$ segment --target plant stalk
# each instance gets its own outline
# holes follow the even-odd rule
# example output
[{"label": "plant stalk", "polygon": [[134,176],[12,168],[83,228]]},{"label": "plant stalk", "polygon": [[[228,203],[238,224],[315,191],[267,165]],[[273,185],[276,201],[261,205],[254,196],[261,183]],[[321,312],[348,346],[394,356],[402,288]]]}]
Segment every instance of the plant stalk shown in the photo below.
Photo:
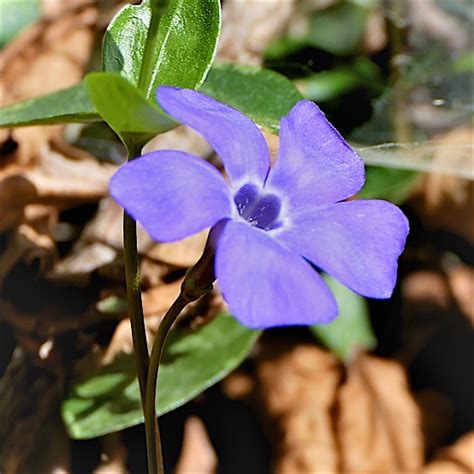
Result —
[{"label": "plant stalk", "polygon": [[[212,290],[214,279],[214,247],[213,232],[211,231],[206,247],[200,259],[188,272],[182,284],[180,294],[163,318],[156,334],[149,362],[147,381],[145,407],[145,421],[148,468],[148,474],[164,474],[164,466],[160,435],[156,414],[156,400],[158,373],[166,339],[173,325],[187,304],[197,300]],[[154,423],[156,423],[156,429],[152,429]]]},{"label": "plant stalk", "polygon": [[[166,339],[171,328],[183,309],[190,301],[181,293],[166,314],[161,322],[156,335],[151,353],[147,379],[146,399],[145,406],[145,418],[146,440],[148,467],[148,474],[164,474],[164,466],[159,427],[157,420],[155,407],[158,371]],[[156,422],[156,430],[153,428]]]},{"label": "plant stalk", "polygon": [[[123,227],[124,261],[128,307],[131,324],[133,344],[142,405],[144,416],[145,412],[147,378],[148,369],[149,363],[149,357],[146,333],[142,303],[137,244],[137,232],[135,220],[128,214],[124,210]],[[129,162],[141,154],[141,145],[134,145],[129,143],[127,146]],[[155,418],[146,429],[158,434],[158,428],[157,421]]]}]

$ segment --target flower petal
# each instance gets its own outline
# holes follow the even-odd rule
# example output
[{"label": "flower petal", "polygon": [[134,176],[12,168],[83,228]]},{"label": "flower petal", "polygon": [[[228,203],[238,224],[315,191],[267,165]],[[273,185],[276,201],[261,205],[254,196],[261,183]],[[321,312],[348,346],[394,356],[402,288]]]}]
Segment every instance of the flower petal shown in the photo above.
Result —
[{"label": "flower petal", "polygon": [[251,328],[261,328],[290,325],[306,325],[331,322],[337,315],[337,305],[330,291],[316,271],[301,257],[269,237],[266,233],[247,224],[233,221],[219,223],[216,257],[216,275],[224,297],[228,303],[231,311],[240,322]]},{"label": "flower petal", "polygon": [[147,154],[128,163],[119,169],[110,182],[110,191],[115,200],[135,219],[146,229],[153,239],[163,242],[179,240],[213,225],[221,219],[231,214],[231,200],[227,184],[216,168],[198,157],[183,152],[172,150],[162,150]]},{"label": "flower petal", "polygon": [[290,213],[296,213],[306,209],[310,206],[333,203],[345,199],[359,191],[364,182],[364,166],[362,161],[332,125],[328,122],[323,113],[315,104],[309,101],[301,101],[293,107],[288,116],[283,118],[280,125],[280,147],[276,162],[270,171],[265,187],[277,189],[286,194]]},{"label": "flower petal", "polygon": [[396,283],[397,269],[397,260],[403,250],[409,229],[408,221],[399,208],[388,202],[377,200],[357,200],[322,207],[314,212],[301,214],[295,218],[291,228],[283,231],[275,236],[278,240],[301,254],[317,266],[337,279],[352,290],[365,296],[376,298],[389,298]]},{"label": "flower petal", "polygon": [[157,91],[157,99],[161,107],[172,117],[194,129],[205,137],[222,160],[233,186],[237,186],[243,179],[262,184],[268,172],[269,164],[269,152],[264,137],[256,125],[248,118],[238,111],[194,90],[182,89],[166,86],[160,86]]}]

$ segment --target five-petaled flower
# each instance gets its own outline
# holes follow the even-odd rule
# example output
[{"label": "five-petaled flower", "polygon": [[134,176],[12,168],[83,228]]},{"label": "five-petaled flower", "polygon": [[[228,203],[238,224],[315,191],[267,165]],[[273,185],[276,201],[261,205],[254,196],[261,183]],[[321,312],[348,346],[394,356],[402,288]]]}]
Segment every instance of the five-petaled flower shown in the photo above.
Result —
[{"label": "five-petaled flower", "polygon": [[158,103],[169,115],[201,133],[213,147],[223,162],[228,180],[223,177],[215,167],[198,157],[176,150],[162,150],[149,153],[123,166],[115,175],[110,183],[111,195],[159,242],[176,241],[209,227],[215,240],[215,273],[221,290],[234,316],[245,325],[254,328],[331,322],[338,314],[336,301],[313,265],[328,273],[355,292],[368,297],[388,298],[396,282],[397,260],[403,249],[408,231],[408,221],[396,205],[380,200],[356,200],[341,202],[360,191],[365,179],[363,162],[333,127],[314,103],[302,100],[281,121],[279,150],[275,164],[271,166],[266,141],[257,126],[243,114],[196,91],[162,86],[157,91]]}]

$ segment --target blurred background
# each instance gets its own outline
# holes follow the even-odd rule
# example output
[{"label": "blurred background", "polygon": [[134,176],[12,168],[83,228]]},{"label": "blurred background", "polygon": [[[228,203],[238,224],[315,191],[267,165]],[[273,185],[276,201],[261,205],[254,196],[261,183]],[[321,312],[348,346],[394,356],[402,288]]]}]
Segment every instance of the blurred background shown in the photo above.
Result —
[{"label": "blurred background", "polygon": [[[314,473],[375,472],[472,473],[474,442],[473,321],[474,317],[473,129],[473,0],[223,0],[223,27],[216,61],[266,67],[289,77],[305,97],[316,102],[367,162],[367,182],[359,197],[387,199],[401,206],[411,222],[411,233],[400,262],[398,287],[390,301],[366,300],[336,287],[343,314],[354,318],[353,325],[327,333],[304,328],[266,331],[246,354],[245,360],[218,383],[160,419],[168,471],[179,473]],[[6,473],[145,473],[144,433],[135,404],[127,405],[120,397],[131,385],[134,370],[123,280],[121,209],[107,197],[107,181],[126,156],[122,146],[105,124],[73,125],[0,129],[0,471]],[[100,68],[101,37],[113,16],[125,2],[107,0],[1,0],[1,105],[75,85],[88,71]],[[156,244],[142,231],[139,236],[144,306],[148,332],[152,337],[164,313],[176,296],[185,270],[198,259],[206,238],[204,233],[174,244]],[[213,152],[201,137],[181,126],[146,145],[148,149],[179,148],[213,161]],[[185,313],[179,329],[186,332],[206,326],[225,306],[217,290]],[[277,137],[266,135],[272,151],[278,149]],[[109,401],[115,410],[103,411]]]}]

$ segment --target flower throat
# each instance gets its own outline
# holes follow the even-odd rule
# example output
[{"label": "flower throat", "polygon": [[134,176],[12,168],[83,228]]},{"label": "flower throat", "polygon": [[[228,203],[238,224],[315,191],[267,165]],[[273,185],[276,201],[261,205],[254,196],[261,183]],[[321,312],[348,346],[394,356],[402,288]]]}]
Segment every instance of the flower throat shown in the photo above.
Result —
[{"label": "flower throat", "polygon": [[266,194],[260,193],[257,187],[252,184],[246,184],[237,191],[234,197],[234,201],[236,205],[239,215],[251,225],[267,231],[275,229],[282,225],[278,220],[281,208],[281,201],[275,194]]}]

